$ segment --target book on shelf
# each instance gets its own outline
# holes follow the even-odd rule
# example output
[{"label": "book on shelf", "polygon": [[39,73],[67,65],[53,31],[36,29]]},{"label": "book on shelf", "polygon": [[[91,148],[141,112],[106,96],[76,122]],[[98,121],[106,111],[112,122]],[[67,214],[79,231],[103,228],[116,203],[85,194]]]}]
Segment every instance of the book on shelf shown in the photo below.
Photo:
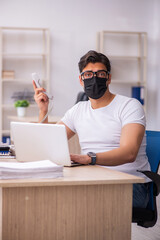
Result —
[{"label": "book on shelf", "polygon": [[12,71],[7,70],[3,70],[2,73],[2,78],[5,79],[12,79],[12,81],[15,77],[15,72],[11,70]]},{"label": "book on shelf", "polygon": [[40,160],[42,161],[26,162],[0,162],[0,179],[26,179],[30,178],[34,179],[39,178],[37,179],[44,178],[54,178],[63,177],[63,166],[55,164],[49,160]]}]

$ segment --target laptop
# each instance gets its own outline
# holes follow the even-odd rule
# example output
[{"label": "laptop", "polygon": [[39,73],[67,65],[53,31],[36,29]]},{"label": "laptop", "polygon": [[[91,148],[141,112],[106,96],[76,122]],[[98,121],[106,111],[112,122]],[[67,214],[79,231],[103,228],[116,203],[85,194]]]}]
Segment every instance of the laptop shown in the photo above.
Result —
[{"label": "laptop", "polygon": [[50,160],[59,165],[68,166],[78,165],[76,164],[72,164],[70,157],[67,137],[66,130],[64,125],[56,124],[29,123],[23,122],[11,122],[11,137],[14,143],[16,156],[16,160],[22,162],[35,161],[46,160]]}]

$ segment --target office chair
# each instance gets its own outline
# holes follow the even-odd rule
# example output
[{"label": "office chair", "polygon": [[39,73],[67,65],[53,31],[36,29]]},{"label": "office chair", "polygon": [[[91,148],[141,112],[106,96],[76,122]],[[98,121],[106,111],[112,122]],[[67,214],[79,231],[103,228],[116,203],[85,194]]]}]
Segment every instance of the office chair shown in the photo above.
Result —
[{"label": "office chair", "polygon": [[158,174],[157,174],[160,162],[160,132],[156,131],[146,131],[146,138],[147,144],[146,151],[151,168],[151,171],[140,171],[153,181],[151,182],[150,187],[150,199],[148,204],[146,208],[133,208],[132,217],[132,222],[142,227],[149,228],[147,227],[152,227],[156,224],[157,220],[157,211],[156,198],[160,192],[160,175]]},{"label": "office chair", "polygon": [[78,103],[80,101],[85,101],[89,100],[89,99],[85,92],[79,92],[77,96],[76,103]]}]

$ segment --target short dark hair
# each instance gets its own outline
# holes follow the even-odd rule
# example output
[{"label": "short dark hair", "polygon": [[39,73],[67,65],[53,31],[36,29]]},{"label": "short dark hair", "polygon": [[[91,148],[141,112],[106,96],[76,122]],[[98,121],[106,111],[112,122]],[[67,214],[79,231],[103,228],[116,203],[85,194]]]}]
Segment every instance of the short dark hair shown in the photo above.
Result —
[{"label": "short dark hair", "polygon": [[104,54],[96,52],[97,51],[90,50],[90,51],[85,54],[85,55],[81,57],[79,62],[78,64],[80,73],[82,72],[85,67],[86,67],[88,63],[95,63],[99,62],[104,64],[108,72],[109,71],[110,73],[111,69],[111,65],[109,60]]}]

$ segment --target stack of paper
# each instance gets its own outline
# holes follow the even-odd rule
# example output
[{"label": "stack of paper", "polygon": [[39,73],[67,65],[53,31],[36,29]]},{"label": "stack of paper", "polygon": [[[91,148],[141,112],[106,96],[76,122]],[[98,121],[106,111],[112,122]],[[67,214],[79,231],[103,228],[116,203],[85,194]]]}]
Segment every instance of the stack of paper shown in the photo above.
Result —
[{"label": "stack of paper", "polygon": [[58,165],[48,160],[42,160],[44,161],[28,162],[0,162],[0,179],[17,179],[36,178],[53,178],[62,177],[63,175],[63,166]]}]

